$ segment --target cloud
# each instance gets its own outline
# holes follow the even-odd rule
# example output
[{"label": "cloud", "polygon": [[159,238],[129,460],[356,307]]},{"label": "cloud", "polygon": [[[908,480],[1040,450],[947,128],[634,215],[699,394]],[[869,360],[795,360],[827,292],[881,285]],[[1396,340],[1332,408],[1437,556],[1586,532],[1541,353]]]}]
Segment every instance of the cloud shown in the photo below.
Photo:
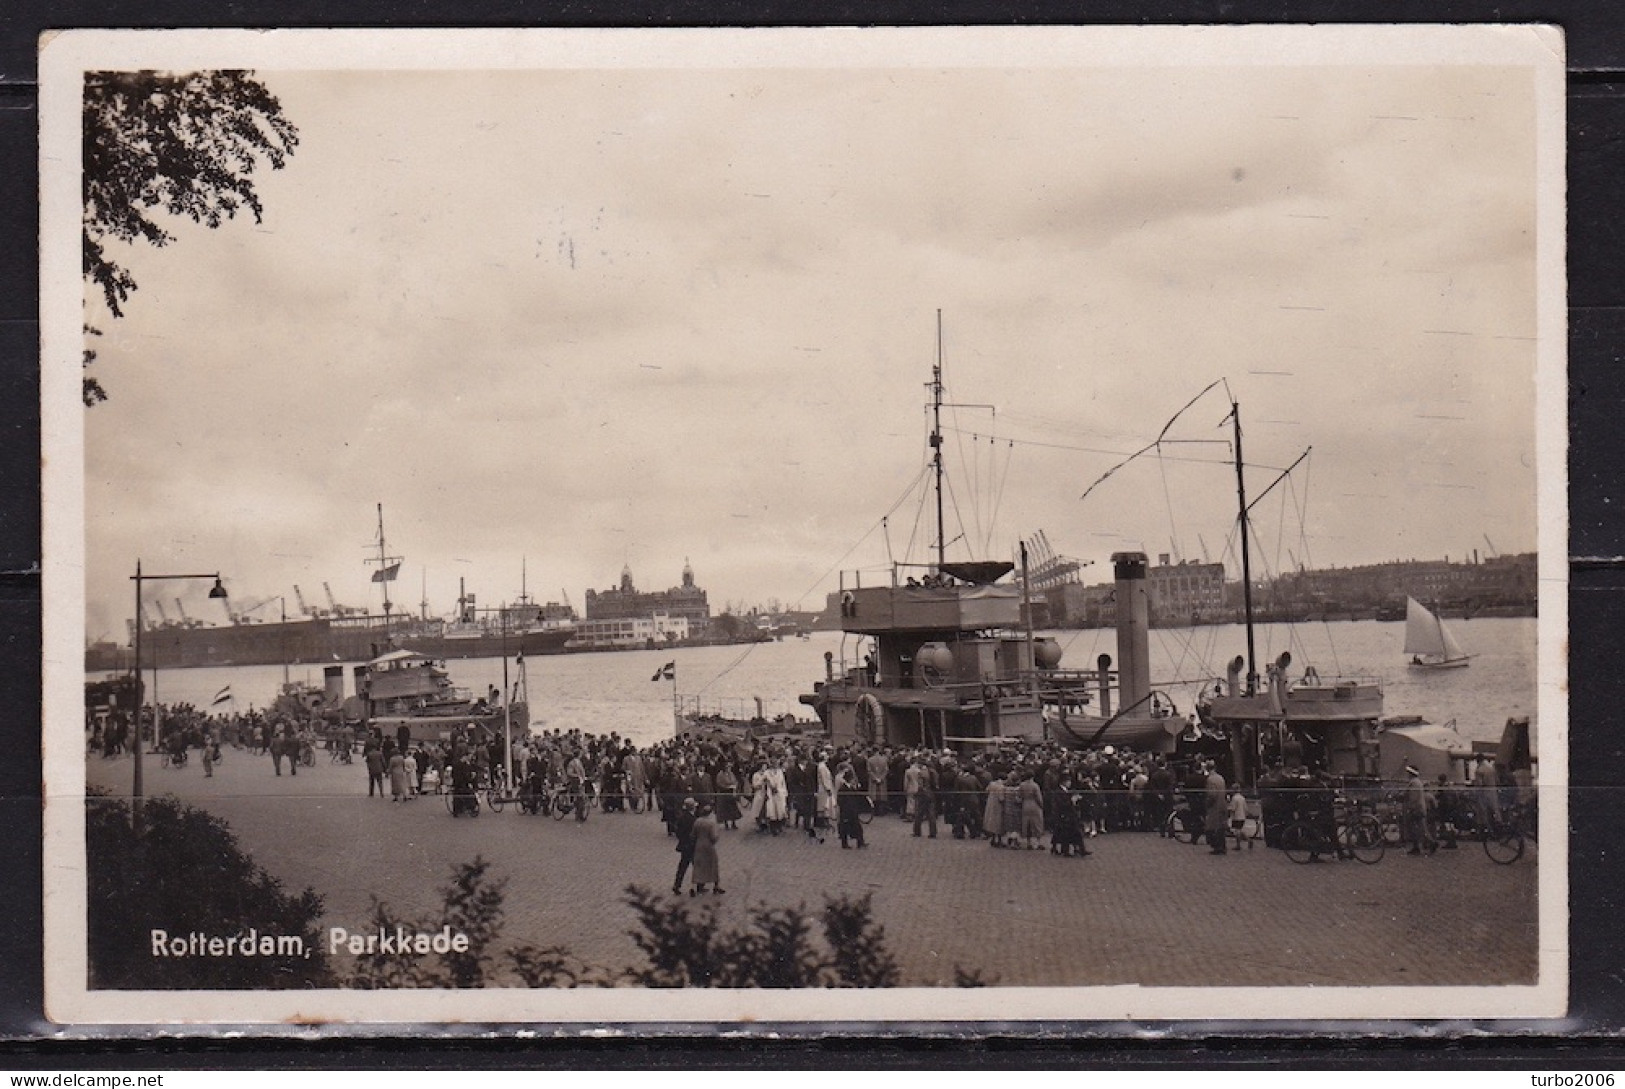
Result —
[{"label": "cloud", "polygon": [[[1235,515],[1222,444],[1147,463],[1084,505],[1077,493],[1211,380],[1226,375],[1245,407],[1250,460],[1281,465],[1314,444],[1311,515],[1329,563],[1453,549],[1482,524],[1505,550],[1533,546],[1530,378],[1532,330],[1532,116],[1522,75],[1475,68],[852,70],[265,74],[302,131],[299,153],[263,183],[266,223],[180,231],[174,246],[130,253],[141,288],[98,347],[115,400],[88,415],[91,600],[102,629],[118,624],[134,555],[228,570],[248,595],[331,583],[341,599],[374,596],[363,561],[381,502],[411,590],[448,609],[461,577],[485,597],[515,595],[523,556],[533,585],[603,589],[631,562],[640,584],[674,584],[687,556],[716,601],[822,596],[817,581],[836,563],[879,565],[931,536],[923,491],[898,504],[924,464],[927,390],[941,309],[950,401],[998,407],[950,409],[954,528],[998,551],[1042,527],[1060,550],[1101,559],[1117,542],[1222,541]],[[1190,418],[1192,437],[1223,440],[1221,396]]]}]

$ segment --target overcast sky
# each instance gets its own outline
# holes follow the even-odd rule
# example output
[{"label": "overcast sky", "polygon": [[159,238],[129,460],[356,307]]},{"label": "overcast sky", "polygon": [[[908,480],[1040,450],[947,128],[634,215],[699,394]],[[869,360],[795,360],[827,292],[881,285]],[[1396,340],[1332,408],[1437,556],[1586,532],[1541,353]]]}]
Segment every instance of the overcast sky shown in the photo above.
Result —
[{"label": "overcast sky", "polygon": [[[118,252],[140,284],[119,320],[89,301],[108,402],[86,413],[88,636],[124,639],[132,568],[224,571],[237,608],[279,593],[379,606],[365,563],[382,502],[391,552],[406,557],[394,600],[449,612],[461,577],[489,604],[519,594],[522,557],[532,597],[574,602],[631,568],[640,589],[674,586],[687,559],[714,603],[821,605],[840,568],[880,576],[888,557],[924,559],[932,514],[919,504],[938,309],[949,399],[994,408],[946,410],[951,554],[1005,557],[1036,530],[1103,579],[1111,551],[1233,556],[1235,496],[1227,444],[1173,444],[1081,494],[1216,378],[1241,402],[1248,462],[1283,468],[1311,445],[1311,459],[1256,509],[1265,569],[1535,549],[1535,99],[1528,69],[1473,67],[1082,67],[1066,69],[729,69],[322,73],[258,70],[301,134],[286,170],[260,177],[265,222],[238,219],[213,232],[178,223],[174,245]],[[1170,438],[1226,440],[1223,387],[1181,417]],[[183,588],[193,615],[224,619],[201,585]],[[1275,474],[1249,470],[1254,493]]]}]

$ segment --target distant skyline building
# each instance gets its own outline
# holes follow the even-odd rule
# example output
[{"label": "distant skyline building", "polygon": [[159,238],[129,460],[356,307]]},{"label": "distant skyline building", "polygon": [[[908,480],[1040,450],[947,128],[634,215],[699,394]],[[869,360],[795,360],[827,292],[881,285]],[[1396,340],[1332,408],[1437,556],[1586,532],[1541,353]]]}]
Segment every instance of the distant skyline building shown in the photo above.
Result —
[{"label": "distant skyline building", "polygon": [[1181,560],[1172,564],[1168,553],[1159,554],[1159,564],[1148,571],[1147,586],[1150,593],[1151,617],[1154,621],[1172,623],[1196,621],[1217,616],[1225,605],[1225,568],[1223,564]]},{"label": "distant skyline building", "polygon": [[711,615],[706,591],[696,585],[692,568],[685,559],[680,585],[661,591],[646,592],[637,590],[629,564],[623,567],[618,587],[603,591],[587,590],[585,595],[584,620],[591,621],[653,619],[657,616],[686,622],[689,635],[700,635],[709,625]]},{"label": "distant skyline building", "polygon": [[[1537,598],[1537,566],[1535,553],[1480,558],[1475,554],[1460,560],[1404,560],[1356,567],[1293,571],[1254,581],[1256,615],[1278,619],[1334,616],[1403,619],[1405,596],[1460,614],[1531,615]],[[1222,563],[1171,562],[1163,555],[1146,577],[1153,623],[1167,625],[1241,618],[1240,581],[1227,581]],[[1115,622],[1116,610],[1113,584],[1086,585],[1071,583],[1046,592],[1053,622],[1063,625],[1093,626]]]}]

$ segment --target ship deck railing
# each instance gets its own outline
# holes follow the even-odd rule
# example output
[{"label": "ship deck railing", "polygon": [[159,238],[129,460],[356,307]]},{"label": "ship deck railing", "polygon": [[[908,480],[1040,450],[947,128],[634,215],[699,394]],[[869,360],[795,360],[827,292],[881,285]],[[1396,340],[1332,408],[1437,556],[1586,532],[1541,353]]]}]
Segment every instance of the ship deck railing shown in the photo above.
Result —
[{"label": "ship deck railing", "polygon": [[1330,689],[1352,685],[1364,687],[1383,688],[1383,679],[1379,676],[1364,674],[1347,674],[1330,673],[1322,675],[1306,676],[1302,674],[1288,678],[1287,690],[1292,691],[1305,688],[1312,689]]},{"label": "ship deck railing", "polygon": [[801,705],[781,698],[764,698],[759,701],[751,697],[703,697],[695,695],[677,697],[674,708],[679,715],[695,719],[708,718],[730,721],[750,721],[759,717],[767,721],[780,721],[787,715],[801,721],[795,710]]}]

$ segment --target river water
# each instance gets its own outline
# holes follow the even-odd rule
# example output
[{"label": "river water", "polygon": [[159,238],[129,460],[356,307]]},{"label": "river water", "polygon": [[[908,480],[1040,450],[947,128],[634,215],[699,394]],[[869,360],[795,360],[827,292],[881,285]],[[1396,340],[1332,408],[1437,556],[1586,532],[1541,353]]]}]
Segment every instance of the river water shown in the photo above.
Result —
[{"label": "river water", "polygon": [[[673,697],[699,697],[706,706],[737,714],[753,714],[759,696],[766,714],[812,715],[796,698],[824,676],[826,652],[834,655],[835,668],[862,658],[858,639],[834,631],[761,644],[536,656],[523,663],[533,727],[620,733],[643,745],[671,737]],[[1416,715],[1441,724],[1453,719],[1465,737],[1497,740],[1508,716],[1537,716],[1536,620],[1531,618],[1482,618],[1451,623],[1460,643],[1474,656],[1469,668],[1427,672],[1409,669],[1402,653],[1405,623],[1368,621],[1258,626],[1254,638],[1259,669],[1286,649],[1293,655],[1292,677],[1312,663],[1324,680],[1334,675],[1376,677],[1384,683],[1387,716]],[[1195,688],[1223,675],[1224,662],[1246,650],[1244,628],[1231,625],[1153,630],[1150,641],[1153,685],[1172,694],[1180,713],[1189,712]],[[284,672],[278,665],[160,669],[155,694],[162,704],[188,702],[205,709],[228,684],[238,711],[268,706],[279,690]],[[1063,649],[1062,669],[1090,669],[1101,652],[1117,655],[1113,630],[1051,631]],[[503,682],[502,658],[455,660],[448,664],[454,682],[477,693]],[[321,667],[300,665],[288,669],[291,680],[322,684]],[[666,662],[675,662],[676,681],[650,680]],[[519,665],[509,660],[509,681],[518,680]]]}]

